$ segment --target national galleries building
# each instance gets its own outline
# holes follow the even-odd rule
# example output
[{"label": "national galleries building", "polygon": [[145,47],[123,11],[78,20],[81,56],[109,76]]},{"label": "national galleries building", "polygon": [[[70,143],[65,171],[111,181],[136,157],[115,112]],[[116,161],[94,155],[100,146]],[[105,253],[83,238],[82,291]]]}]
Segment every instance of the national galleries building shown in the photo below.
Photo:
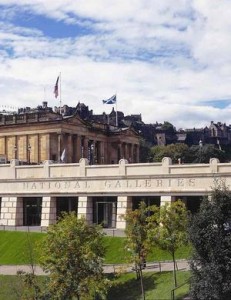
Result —
[{"label": "national galleries building", "polygon": [[48,226],[56,222],[62,211],[76,211],[79,218],[84,216],[89,224],[102,224],[106,228],[123,229],[127,226],[123,217],[127,209],[136,208],[142,199],[149,204],[163,205],[164,203],[173,201],[177,199],[182,199],[190,210],[195,211],[198,207],[202,197],[209,194],[218,181],[223,180],[228,187],[231,183],[231,163],[221,163],[216,159],[211,159],[209,164],[172,164],[171,158],[164,158],[161,163],[129,163],[123,158],[117,164],[99,165],[91,165],[86,158],[81,158],[79,163],[53,163],[48,160],[38,165],[19,165],[19,160],[14,159],[8,164],[0,164],[0,225],[11,226]]},{"label": "national galleries building", "polygon": [[231,182],[231,163],[222,164],[216,159],[211,159],[209,164],[181,164],[173,165],[169,158],[164,158],[161,163],[139,163],[140,137],[138,133],[131,128],[114,126],[107,121],[107,116],[103,115],[104,119],[84,118],[85,106],[78,104],[77,108],[67,112],[68,107],[56,112],[47,106],[47,102],[43,102],[43,105],[35,109],[25,108],[14,114],[0,114],[0,226],[48,226],[55,223],[62,212],[75,211],[79,217],[84,216],[89,223],[101,224],[106,228],[123,229],[127,226],[123,217],[127,210],[137,208],[142,199],[148,204],[162,205],[177,199],[182,199],[191,211],[196,211],[199,206],[202,196],[210,193],[217,180],[221,179],[226,181],[227,187]]}]

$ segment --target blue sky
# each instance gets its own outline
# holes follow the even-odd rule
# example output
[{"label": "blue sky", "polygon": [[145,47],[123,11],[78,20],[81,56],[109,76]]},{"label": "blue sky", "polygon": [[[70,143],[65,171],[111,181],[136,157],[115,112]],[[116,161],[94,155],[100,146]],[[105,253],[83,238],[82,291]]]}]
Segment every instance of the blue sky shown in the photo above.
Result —
[{"label": "blue sky", "polygon": [[36,107],[46,100],[51,107],[59,106],[59,100],[54,97],[53,89],[57,77],[61,71],[61,102],[70,106],[76,106],[78,102],[83,102],[96,113],[111,112],[112,105],[102,105],[102,99],[110,98],[113,94],[117,93],[117,109],[127,114],[142,114],[143,122],[150,123],[170,121],[178,128],[198,127],[209,125],[210,121],[231,123],[231,20],[230,16],[231,0],[178,0],[177,4],[171,0],[154,1],[148,0],[96,0],[0,0],[0,86],[1,100],[0,109],[7,107]]}]

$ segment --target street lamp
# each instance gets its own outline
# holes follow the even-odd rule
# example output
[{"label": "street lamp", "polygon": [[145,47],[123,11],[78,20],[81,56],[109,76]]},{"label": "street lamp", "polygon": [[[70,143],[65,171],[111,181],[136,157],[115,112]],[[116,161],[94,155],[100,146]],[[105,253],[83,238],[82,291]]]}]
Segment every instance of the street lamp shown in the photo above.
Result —
[{"label": "street lamp", "polygon": [[28,148],[28,164],[30,164],[30,159],[31,147],[29,143]]},{"label": "street lamp", "polygon": [[202,151],[203,143],[201,139],[199,142],[199,161],[201,164],[202,155]]}]

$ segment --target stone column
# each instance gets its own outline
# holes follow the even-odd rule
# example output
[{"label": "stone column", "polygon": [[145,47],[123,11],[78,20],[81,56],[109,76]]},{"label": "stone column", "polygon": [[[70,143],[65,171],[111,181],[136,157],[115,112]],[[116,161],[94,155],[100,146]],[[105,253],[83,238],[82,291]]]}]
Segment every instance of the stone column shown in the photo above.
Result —
[{"label": "stone column", "polygon": [[73,162],[73,143],[72,134],[68,134],[67,139],[67,148],[66,146],[67,150],[66,148],[67,157],[66,162],[69,163]]},{"label": "stone column", "polygon": [[18,197],[2,197],[1,206],[1,210],[0,223],[1,225],[12,226],[22,226],[23,224],[23,199]]},{"label": "stone column", "polygon": [[128,160],[128,144],[126,143],[124,143],[124,159]]},{"label": "stone column", "polygon": [[83,153],[83,157],[89,159],[89,153],[88,144],[89,140],[85,135],[84,140],[84,146]]},{"label": "stone column", "polygon": [[167,195],[163,195],[162,197],[161,195],[160,206],[166,205],[164,204],[168,203],[169,203],[169,204],[174,201],[175,201],[175,197],[170,195],[171,196]]},{"label": "stone column", "polygon": [[78,197],[78,210],[77,214],[79,219],[82,217],[84,217],[89,225],[93,223],[93,204],[92,197]]},{"label": "stone column", "polygon": [[139,152],[140,148],[139,150],[139,145],[136,145],[136,162],[139,163]]},{"label": "stone column", "polygon": [[118,196],[117,199],[117,215],[116,228],[119,229],[125,229],[126,227],[126,222],[123,216],[125,215],[127,210],[131,210],[132,208],[132,197],[128,196]]},{"label": "stone column", "polygon": [[47,227],[48,226],[56,223],[56,198],[54,197],[43,197],[42,202],[41,222],[41,226]]},{"label": "stone column", "polygon": [[130,153],[131,157],[131,163],[135,162],[134,161],[134,144],[131,144],[131,153],[130,151],[131,155]]},{"label": "stone column", "polygon": [[82,157],[82,154],[81,153],[82,151],[81,146],[82,148],[81,143],[81,136],[77,135],[76,140],[77,145],[76,146],[76,161],[79,162],[79,161]]},{"label": "stone column", "polygon": [[99,154],[100,158],[99,162],[100,164],[104,164],[105,162],[105,156],[104,149],[105,151],[104,143],[102,140],[99,144],[99,149],[100,147]]}]

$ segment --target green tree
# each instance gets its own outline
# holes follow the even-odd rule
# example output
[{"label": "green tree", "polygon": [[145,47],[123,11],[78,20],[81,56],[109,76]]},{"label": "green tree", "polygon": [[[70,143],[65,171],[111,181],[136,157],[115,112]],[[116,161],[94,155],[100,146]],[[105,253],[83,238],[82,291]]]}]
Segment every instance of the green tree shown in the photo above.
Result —
[{"label": "green tree", "polygon": [[100,226],[89,226],[84,219],[78,219],[75,213],[65,214],[56,224],[49,227],[47,234],[42,245],[43,249],[42,265],[45,271],[49,271],[49,279],[48,288],[51,299],[91,299],[97,294],[102,296],[106,294],[106,290],[108,283],[103,274],[103,260],[105,253],[105,249],[103,245],[103,234]]},{"label": "green tree", "polygon": [[170,204],[167,203],[159,208],[159,211],[157,211],[155,205],[154,207],[150,207],[150,211],[153,211],[153,213],[149,218],[148,216],[149,228],[148,233],[150,242],[154,245],[158,246],[162,249],[168,251],[171,255],[173,260],[174,268],[174,285],[177,286],[176,267],[176,261],[175,254],[177,249],[188,242],[187,237],[188,212],[185,205],[182,201],[178,200]]},{"label": "green tree", "polygon": [[143,275],[142,270],[146,263],[146,257],[148,253],[149,247],[147,232],[148,225],[147,222],[147,207],[145,203],[141,202],[138,209],[132,211],[128,211],[125,216],[125,219],[127,223],[126,230],[125,229],[126,237],[126,248],[129,254],[130,260],[135,265],[135,269],[137,274],[137,279],[140,279],[141,287],[141,291],[144,299],[145,299],[145,295],[143,281]]},{"label": "green tree", "polygon": [[225,152],[221,150],[214,145],[210,144],[206,144],[204,145],[194,145],[189,148],[186,159],[186,162],[193,163],[209,163],[211,157],[212,158],[217,158],[222,162],[224,162],[226,158]]},{"label": "green tree", "polygon": [[231,192],[224,186],[220,187],[218,186],[213,190],[210,198],[207,197],[203,199],[199,212],[195,215],[193,217],[190,223],[189,232],[190,239],[193,247],[193,254],[191,262],[192,275],[191,290],[191,295],[193,299],[217,299],[222,300],[231,299]]},{"label": "green tree", "polygon": [[141,163],[145,163],[150,161],[150,154],[151,146],[147,141],[142,138],[140,138],[140,144],[139,159]]},{"label": "green tree", "polygon": [[172,159],[173,163],[178,163],[178,159],[182,160],[181,161],[181,162],[185,162],[185,158],[187,157],[188,150],[188,146],[185,144],[169,144],[171,145],[163,146],[155,146],[151,148],[151,154],[150,152],[151,159],[152,161],[157,162],[161,162],[164,157],[169,157]]}]

